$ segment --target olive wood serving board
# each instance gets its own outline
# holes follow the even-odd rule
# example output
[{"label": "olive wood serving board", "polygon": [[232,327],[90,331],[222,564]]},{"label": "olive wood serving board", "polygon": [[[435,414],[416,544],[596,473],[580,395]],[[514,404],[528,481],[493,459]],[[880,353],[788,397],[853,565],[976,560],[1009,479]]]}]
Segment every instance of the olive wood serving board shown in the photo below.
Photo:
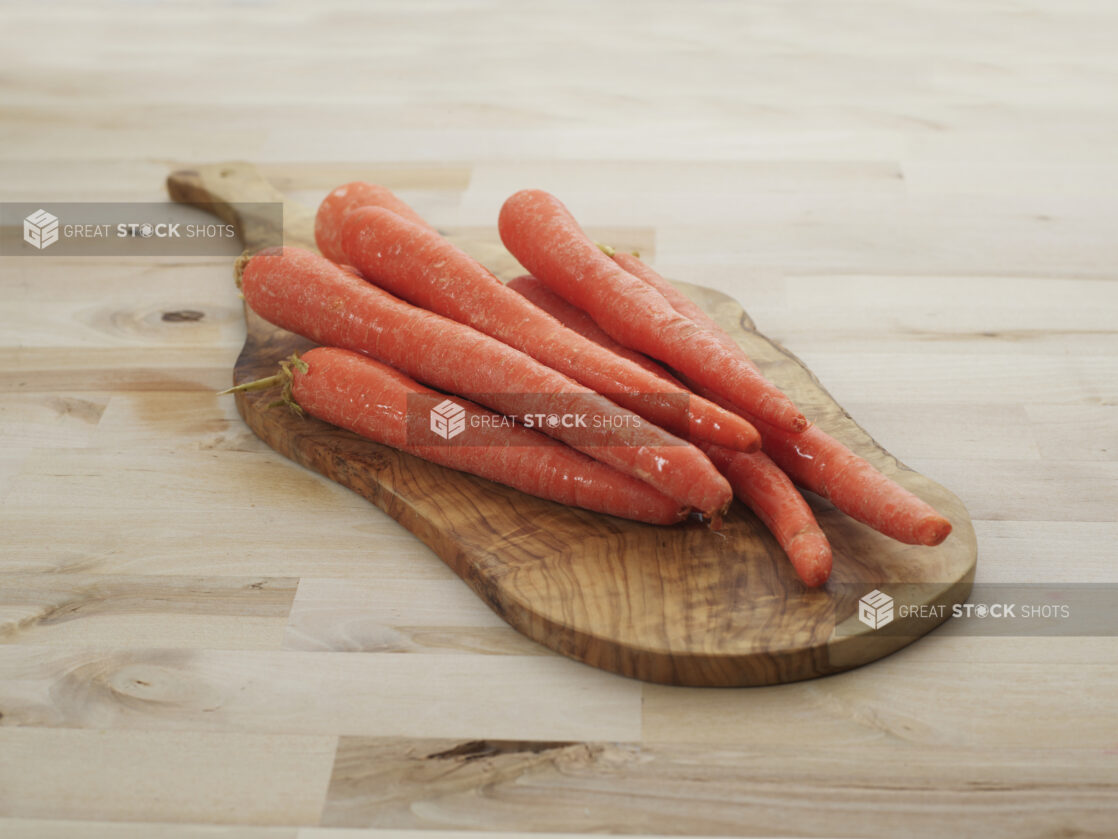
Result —
[{"label": "olive wood serving board", "polygon": [[[820,426],[949,517],[955,530],[941,546],[930,548],[899,544],[846,517],[815,496],[808,496],[834,549],[834,571],[826,587],[810,591],[799,582],[783,552],[754,515],[736,501],[719,533],[694,520],[671,527],[650,526],[559,505],[425,461],[283,409],[265,409],[274,393],[237,393],[238,410],[253,431],[278,452],[361,494],[423,540],[501,617],[520,632],[558,652],[599,668],[644,680],[680,685],[737,686],[790,682],[850,669],[891,653],[931,630],[969,595],[977,557],[974,529],[961,501],[944,487],[900,464],[850,418],[799,360],[761,334],[737,302],[717,291],[682,283],[678,286],[718,320],[760,366]],[[275,238],[276,231],[234,203],[284,201],[284,244],[313,248],[313,211],[287,200],[248,163],[224,163],[173,172],[166,184],[174,201],[206,205],[235,226],[250,251]],[[234,368],[235,384],[273,374],[280,359],[311,346],[306,340],[268,324],[245,307],[246,342]],[[871,629],[857,621],[858,599],[878,587],[907,593],[904,603],[945,606],[944,615],[912,624],[902,633]],[[494,231],[449,236],[506,280],[519,269],[501,247]]]}]

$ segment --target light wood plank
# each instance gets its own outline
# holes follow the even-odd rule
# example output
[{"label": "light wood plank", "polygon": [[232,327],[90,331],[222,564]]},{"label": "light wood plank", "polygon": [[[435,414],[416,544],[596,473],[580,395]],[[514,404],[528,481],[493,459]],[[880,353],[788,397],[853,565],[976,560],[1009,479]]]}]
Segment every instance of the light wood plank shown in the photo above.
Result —
[{"label": "light wood plank", "polygon": [[[921,745],[944,754],[964,748],[985,748],[1090,749],[1114,742],[1118,724],[1118,712],[1107,697],[1118,689],[1118,674],[1105,658],[1094,663],[1030,662],[990,662],[985,655],[976,663],[938,658],[924,660],[923,644],[907,648],[871,668],[780,688],[751,690],[748,703],[732,692],[684,691],[649,685],[644,688],[643,740],[718,745],[730,742],[757,747],[786,748],[790,734],[814,747],[859,747],[882,741],[900,741]],[[927,645],[933,651],[937,645],[934,634]]]},{"label": "light wood plank", "polygon": [[136,347],[116,347],[77,352],[72,348],[0,348],[0,393],[58,391],[74,396],[91,391],[178,390],[215,392],[229,386],[229,368],[235,355],[231,347],[211,346],[194,346],[187,353],[180,347],[150,347],[138,352]]},{"label": "light wood plank", "polygon": [[[5,535],[7,551],[0,555],[0,573],[180,574],[186,569],[205,576],[338,577],[349,579],[453,579],[453,573],[426,547],[400,526],[367,503],[355,508],[326,501],[308,504],[293,496],[288,502],[252,507],[248,516],[239,503],[224,509],[177,510],[157,506],[83,508],[80,498],[72,507],[0,509],[0,527]],[[21,471],[22,461],[12,467]]]},{"label": "light wood plank", "polygon": [[12,510],[46,509],[48,501],[64,493],[85,510],[141,509],[154,511],[203,512],[214,509],[214,498],[222,497],[221,506],[235,506],[246,512],[258,507],[264,512],[276,505],[302,505],[306,510],[316,506],[365,510],[369,505],[364,499],[267,451],[245,452],[213,448],[186,458],[174,452],[150,451],[123,452],[114,449],[39,451],[22,476],[16,478],[10,505]]},{"label": "light wood plank", "polygon": [[[1118,505],[1118,466],[1113,462],[1067,461],[998,461],[973,458],[969,460],[941,459],[920,456],[908,458],[909,465],[951,488],[961,497],[974,519],[1040,521],[1113,522]],[[1059,504],[1059,512],[1054,515],[1054,502]],[[1005,487],[1013,487],[1013,492],[1006,492]]]},{"label": "light wood plank", "polygon": [[24,726],[132,730],[184,730],[312,734],[480,736],[636,740],[640,734],[640,683],[598,671],[557,656],[520,656],[404,655],[389,653],[270,652],[229,650],[60,648],[29,645],[0,645],[0,703],[7,723]]},{"label": "light wood plank", "polygon": [[843,310],[844,315],[887,313],[902,308],[917,314],[921,311],[948,312],[954,317],[969,315],[976,320],[1046,314],[1050,316],[1076,315],[1087,323],[1113,328],[1113,321],[1105,318],[1118,310],[1118,283],[1111,276],[1105,281],[1068,278],[1058,273],[1047,275],[1024,274],[1016,276],[994,275],[981,276],[915,275],[911,272],[875,275],[841,274],[829,271],[821,274],[788,276],[786,280],[788,306],[798,310]]},{"label": "light wood plank", "polygon": [[22,471],[25,462],[30,455],[30,449],[20,451],[7,451],[0,455],[0,499],[4,498],[8,493],[12,479]]},{"label": "light wood plank", "polygon": [[999,665],[1015,664],[1032,665],[1034,670],[1041,670],[1049,664],[1068,665],[1075,663],[1097,665],[1114,659],[1118,652],[1118,635],[1070,637],[966,635],[952,634],[951,623],[930,635],[926,645],[920,645],[919,663],[949,664],[964,661],[968,666],[983,663]]},{"label": "light wood plank", "polygon": [[229,733],[75,730],[7,726],[0,729],[0,750],[6,757],[0,764],[0,816],[30,818],[284,825],[317,824],[334,758],[336,738],[330,736],[260,735]]},{"label": "light wood plank", "polygon": [[309,651],[421,652],[444,653],[455,652],[524,655],[553,655],[546,648],[521,636],[494,613],[459,579],[393,581],[382,577],[372,581],[303,578],[300,582],[284,638],[284,648]]},{"label": "light wood plank", "polygon": [[987,405],[975,402],[922,402],[918,400],[903,402],[892,400],[887,402],[853,402],[844,406],[866,431],[889,450],[917,457],[935,459],[966,459],[1026,461],[1039,460],[1040,451],[1033,433],[1033,426],[1021,405]]},{"label": "light wood plank", "polygon": [[294,827],[269,827],[139,822],[7,818],[0,818],[0,834],[13,839],[67,839],[78,835],[92,839],[148,839],[153,836],[162,839],[298,839],[298,829]]},{"label": "light wood plank", "polygon": [[677,217],[653,219],[662,226],[657,240],[664,258],[679,259],[705,251],[716,251],[756,265],[783,268],[794,273],[889,274],[1037,274],[1087,278],[1109,278],[1118,245],[1106,242],[1103,218],[1113,209],[1104,201],[1097,217],[1066,221],[1061,208],[1048,199],[1039,199],[1022,208],[1020,200],[984,201],[955,195],[938,203],[909,200],[883,206],[867,206],[862,196],[853,194],[830,199],[826,196],[767,197],[752,215],[736,214],[732,223],[682,225]]},{"label": "light wood plank", "polygon": [[47,394],[30,393],[9,395],[0,402],[0,436],[5,442],[6,447],[24,451],[35,448],[80,448],[86,446],[97,428],[109,401],[109,394],[95,393],[72,396],[61,394]]},{"label": "light wood plank", "polygon": [[1042,455],[1053,460],[1096,460],[1111,461],[1118,460],[1118,405],[1081,406],[1077,408],[1060,405],[1025,405],[1025,411]]},{"label": "light wood plank", "polygon": [[[566,833],[540,832],[530,828],[522,830],[438,830],[374,828],[316,827],[299,828],[297,839],[573,839],[586,835],[582,833]],[[759,836],[754,839],[766,839]]]},{"label": "light wood plank", "polygon": [[1018,583],[1023,581],[1038,583],[1118,583],[1118,566],[1114,561],[1114,546],[1118,540],[1118,522],[979,520],[974,523],[980,547],[980,557],[976,580],[986,583]]},{"label": "light wood plank", "polygon": [[939,356],[911,348],[880,353],[817,349],[795,352],[816,374],[839,402],[849,398],[877,402],[971,402],[1017,405],[1038,401],[1037,394],[1043,394],[1045,403],[1077,405],[1095,405],[1116,400],[1115,384],[1118,380],[1118,355],[1060,355],[1055,353],[1025,358],[1007,354],[991,354],[972,350]]},{"label": "light wood plank", "polygon": [[[26,349],[67,347],[94,348],[166,346],[188,356],[193,348],[236,347],[243,338],[242,304],[238,298],[227,260],[220,265],[138,265],[111,261],[91,272],[97,280],[115,269],[125,268],[126,283],[116,274],[103,285],[68,264],[66,268],[86,281],[80,288],[73,278],[57,283],[48,271],[31,294],[25,286],[0,312],[0,335],[20,335],[19,346]],[[77,259],[58,257],[52,263]]]},{"label": "light wood plank", "polygon": [[214,393],[202,391],[175,392],[157,391],[138,391],[129,393],[116,393],[109,399],[92,441],[97,448],[108,449],[120,448],[171,451],[182,455],[189,451],[225,450],[264,453],[267,449],[245,425],[237,413],[233,397],[221,397]]},{"label": "light wood plank", "polygon": [[408,830],[310,827],[263,827],[140,822],[70,821],[51,819],[12,819],[0,819],[0,829],[6,837],[17,839],[66,839],[75,835],[97,839],[145,839],[150,836],[171,839],[575,839],[583,834],[565,833],[542,833],[534,831],[499,831]]},{"label": "light wood plank", "polygon": [[129,647],[135,646],[234,649],[279,649],[297,586],[292,578],[232,578],[64,574],[60,575],[8,575],[0,592],[0,644],[40,644],[76,648],[88,646]]},{"label": "light wood plank", "polygon": [[[440,193],[462,193],[474,177],[476,167],[461,163],[453,164],[372,162],[360,159],[341,163],[321,163],[298,160],[266,165],[260,168],[264,175],[282,192],[296,194],[309,190],[325,194],[340,184],[352,181],[366,181],[380,184],[405,197],[409,193],[428,195]],[[183,166],[192,164],[194,159],[183,161]]]},{"label": "light wood plank", "polygon": [[771,835],[895,837],[1023,837],[1107,831],[1118,813],[1118,772],[1111,757],[1095,749],[928,749],[888,740],[875,743],[853,761],[846,749],[804,745],[801,737],[773,746],[742,745],[726,737],[715,745],[512,742],[401,741],[342,738],[323,816],[323,825],[386,828],[523,831],[543,827],[547,830],[652,834],[673,833],[755,836]]},{"label": "light wood plank", "polygon": [[[243,452],[213,448],[191,453],[113,449],[39,452],[8,480],[8,503],[0,511],[10,551],[0,558],[0,570],[18,572],[57,568],[88,573],[181,573],[185,561],[194,572],[233,576],[377,576],[385,573],[411,577],[446,577],[450,572],[431,552],[364,499],[269,452]],[[198,544],[210,546],[200,556]]]}]

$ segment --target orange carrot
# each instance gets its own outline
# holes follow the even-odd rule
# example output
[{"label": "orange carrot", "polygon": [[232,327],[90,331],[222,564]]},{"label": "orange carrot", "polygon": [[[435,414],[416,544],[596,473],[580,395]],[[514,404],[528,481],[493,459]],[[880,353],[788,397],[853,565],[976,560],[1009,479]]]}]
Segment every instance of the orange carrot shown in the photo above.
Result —
[{"label": "orange carrot", "polygon": [[687,389],[679,380],[669,374],[661,364],[644,355],[621,344],[609,336],[586,312],[574,306],[552,291],[538,279],[530,275],[521,275],[509,281],[507,286],[570,329],[619,356],[627,359],[653,374],[681,388]]},{"label": "orange carrot", "polygon": [[676,311],[696,324],[708,330],[712,336],[717,338],[736,356],[743,362],[756,368],[755,364],[741,348],[721,327],[710,315],[634,254],[611,250],[608,251],[612,259],[624,270],[656,289]]},{"label": "orange carrot", "polygon": [[[822,585],[829,576],[832,562],[831,548],[811,509],[784,472],[763,452],[751,453],[735,452],[718,446],[702,445],[703,450],[729,482],[736,496],[757,515],[781,545],[802,582],[811,587]],[[533,277],[522,276],[510,281],[509,286],[567,326],[609,350],[643,363],[647,370],[678,386],[679,381],[656,362],[629,349],[613,340],[584,312],[569,304]],[[794,438],[801,435],[786,435]]]},{"label": "orange carrot", "polygon": [[[267,321],[322,344],[358,351],[390,365],[414,379],[445,391],[470,395],[498,413],[529,419],[537,416],[540,430],[625,473],[646,482],[679,503],[716,518],[733,497],[728,483],[698,449],[508,346],[469,327],[403,302],[315,253],[291,247],[262,250],[248,261],[242,276],[242,288],[247,305]],[[583,425],[550,424],[550,417],[584,417]]]},{"label": "orange carrot", "polygon": [[736,407],[792,432],[802,431],[808,423],[789,398],[757,372],[755,366],[743,364],[716,339],[674,309],[659,293],[621,268],[591,242],[563,204],[556,197],[539,190],[525,190],[512,195],[501,208],[498,225],[502,241],[523,266],[569,302],[587,312],[614,340],[655,358],[684,373],[729,400]]},{"label": "orange carrot", "polygon": [[[258,390],[268,386],[285,385],[286,397],[300,410],[329,423],[435,463],[501,483],[524,492],[559,503],[663,526],[681,520],[686,510],[645,483],[598,462],[550,438],[521,426],[501,427],[497,416],[469,402],[429,390],[389,366],[348,350],[329,347],[312,348],[293,363],[284,363],[284,373],[230,390]],[[408,425],[409,407],[417,401],[443,405],[449,403],[465,411],[472,432],[470,445],[435,445],[418,442],[415,428]]]},{"label": "orange carrot", "polygon": [[757,451],[761,440],[753,426],[740,417],[613,354],[567,328],[500,282],[491,272],[430,228],[418,226],[382,206],[353,209],[345,219],[341,241],[347,262],[373,283],[412,303],[472,327],[515,348],[671,432],[690,439],[714,442],[736,450]]},{"label": "orange carrot", "polygon": [[753,511],[774,536],[787,555],[801,581],[809,587],[818,587],[828,580],[832,564],[831,546],[817,522],[811,509],[785,473],[763,452],[751,454],[730,451],[717,446],[705,446],[704,450],[719,470],[729,481],[737,497]]},{"label": "orange carrot", "polygon": [[795,436],[774,427],[762,428],[764,450],[794,482],[831,501],[837,509],[887,536],[907,544],[934,546],[943,542],[952,530],[952,524],[929,504],[895,482],[834,438],[814,426]]},{"label": "orange carrot", "polygon": [[[745,413],[762,433],[764,450],[793,481],[829,500],[840,510],[884,534],[905,543],[933,546],[941,543],[951,532],[951,524],[930,505],[899,485],[834,438],[814,426],[799,434],[791,434]],[[713,335],[731,353],[735,352],[742,363],[752,363],[732,338],[711,318],[650,267],[635,257],[618,252],[613,255],[616,262],[663,294],[673,307]],[[697,392],[730,407],[712,391],[692,382]]]},{"label": "orange carrot", "polygon": [[320,252],[331,261],[343,264],[346,260],[340,239],[345,217],[354,209],[366,206],[381,206],[423,227],[429,227],[426,221],[407,204],[383,186],[364,182],[352,182],[338,187],[330,192],[320,205],[315,217],[315,239]]}]

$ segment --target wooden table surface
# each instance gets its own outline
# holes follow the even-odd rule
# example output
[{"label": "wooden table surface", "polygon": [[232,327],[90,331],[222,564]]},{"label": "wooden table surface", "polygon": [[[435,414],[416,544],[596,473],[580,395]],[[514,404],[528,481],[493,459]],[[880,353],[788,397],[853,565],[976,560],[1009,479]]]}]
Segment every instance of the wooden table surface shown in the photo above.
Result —
[{"label": "wooden table surface", "polygon": [[[1118,8],[1101,0],[901,3],[498,3],[5,5],[0,33],[0,200],[161,201],[167,170],[192,162],[251,159],[293,197],[312,204],[339,182],[362,178],[390,185],[440,227],[492,229],[501,200],[526,185],[555,190],[586,224],[642,230],[661,272],[733,294],[766,332],[798,354],[872,434],[907,463],[957,492],[976,519],[979,582],[1117,582],[1118,500]],[[1118,643],[1112,638],[929,637],[878,663],[827,679],[754,690],[683,689],[641,684],[563,659],[509,630],[420,542],[362,499],[276,456],[245,429],[229,399],[218,398],[244,337],[239,301],[224,258],[43,258],[0,259],[0,835],[331,837],[458,831],[736,835],[1061,837],[1118,836]]]}]

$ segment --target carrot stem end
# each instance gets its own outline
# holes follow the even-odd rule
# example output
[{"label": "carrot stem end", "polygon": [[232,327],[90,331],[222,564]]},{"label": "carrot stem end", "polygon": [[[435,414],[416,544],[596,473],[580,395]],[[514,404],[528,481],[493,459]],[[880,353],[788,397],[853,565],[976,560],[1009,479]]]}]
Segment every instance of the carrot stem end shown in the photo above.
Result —
[{"label": "carrot stem end", "polygon": [[308,372],[309,368],[306,362],[293,353],[290,358],[279,361],[280,371],[274,375],[233,386],[217,394],[226,395],[232,393],[258,391],[270,389],[277,386],[282,386],[281,397],[265,405],[266,410],[276,406],[285,405],[301,417],[306,413],[293,397],[294,369],[303,374]]}]

